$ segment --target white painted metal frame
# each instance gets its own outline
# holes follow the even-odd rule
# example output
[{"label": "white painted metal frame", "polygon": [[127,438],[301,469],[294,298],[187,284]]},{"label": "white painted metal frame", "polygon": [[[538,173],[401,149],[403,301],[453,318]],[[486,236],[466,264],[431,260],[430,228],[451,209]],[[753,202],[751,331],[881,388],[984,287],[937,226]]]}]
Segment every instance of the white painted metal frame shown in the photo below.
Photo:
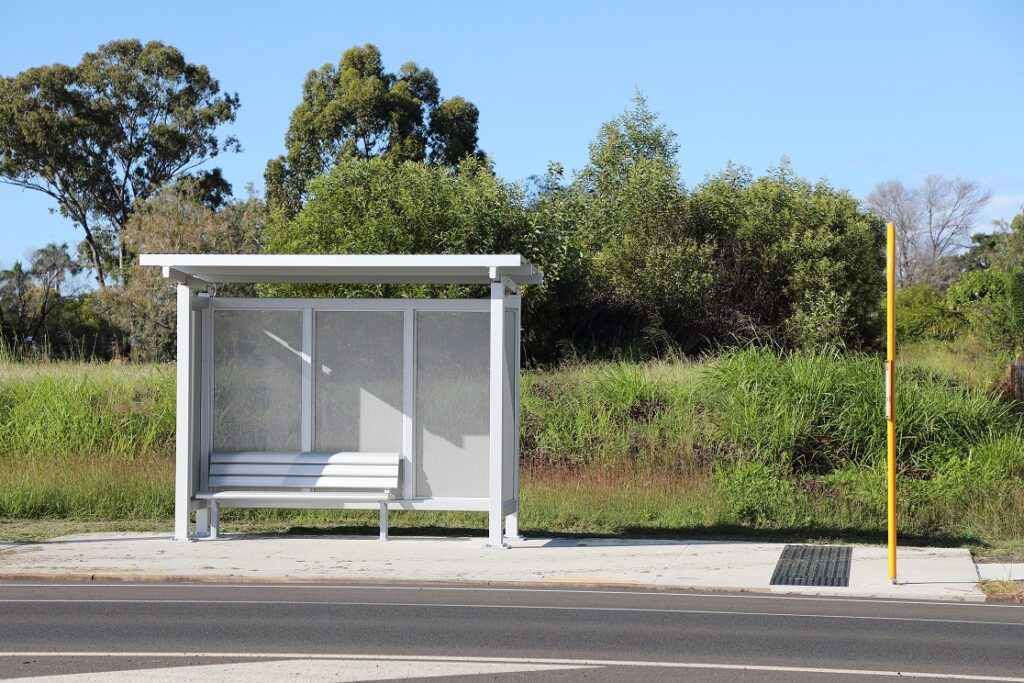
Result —
[{"label": "white painted metal frame", "polygon": [[544,275],[519,254],[489,255],[270,255],[180,254],[142,254],[140,258],[140,265],[162,267],[164,276],[190,286],[205,283],[408,283],[431,284],[485,284],[507,277],[514,285],[539,284]]},{"label": "white painted metal frame", "polygon": [[[175,539],[182,540],[197,536],[216,536],[219,520],[207,500],[198,500],[195,493],[206,488],[212,444],[214,311],[221,310],[300,310],[302,314],[302,384],[301,451],[311,453],[315,431],[315,396],[313,368],[316,312],[323,311],[403,311],[402,469],[405,474],[401,492],[387,504],[392,509],[488,511],[488,547],[505,548],[504,538],[518,538],[519,486],[519,387],[521,308],[519,285],[539,283],[544,276],[519,255],[491,256],[375,256],[331,257],[142,255],[141,264],[162,266],[165,276],[177,282],[178,351],[176,420]],[[488,478],[487,497],[440,498],[415,497],[416,419],[416,313],[420,311],[463,311],[489,314],[489,392]],[[218,298],[205,295],[206,284],[217,282],[363,282],[463,283],[490,282],[489,299],[438,300],[434,299],[280,299]],[[377,508],[376,502],[346,501],[327,495],[314,506],[328,508]],[[506,497],[503,482],[507,460],[512,460],[512,498]],[[505,419],[514,420],[513,444],[504,444]],[[505,326],[513,323],[515,350],[506,349]],[[511,390],[512,413],[505,415],[503,394]],[[505,374],[506,352],[512,352],[514,373]],[[196,514],[195,536],[189,534],[191,512]],[[506,311],[516,314],[506,322]]]}]

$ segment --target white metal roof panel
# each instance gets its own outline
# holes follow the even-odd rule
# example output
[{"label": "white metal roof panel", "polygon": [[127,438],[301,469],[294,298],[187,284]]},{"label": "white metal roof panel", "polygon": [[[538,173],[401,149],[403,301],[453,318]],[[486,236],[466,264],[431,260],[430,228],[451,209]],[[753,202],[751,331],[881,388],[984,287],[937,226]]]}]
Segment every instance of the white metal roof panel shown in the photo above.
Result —
[{"label": "white metal roof panel", "polygon": [[228,254],[141,254],[140,265],[162,267],[165,276],[182,282],[223,283],[339,283],[484,284],[506,277],[518,285],[539,284],[544,274],[519,254],[489,255],[404,255],[384,254],[364,255],[264,254],[250,255]]}]

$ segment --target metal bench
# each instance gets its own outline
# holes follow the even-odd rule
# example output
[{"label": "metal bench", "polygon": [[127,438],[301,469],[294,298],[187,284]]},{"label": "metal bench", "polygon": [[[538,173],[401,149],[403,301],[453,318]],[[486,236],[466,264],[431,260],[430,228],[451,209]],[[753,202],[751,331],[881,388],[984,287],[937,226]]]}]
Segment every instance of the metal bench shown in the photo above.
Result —
[{"label": "metal bench", "polygon": [[385,541],[388,536],[388,501],[398,486],[400,453],[280,453],[250,452],[218,453],[211,453],[207,490],[198,492],[195,497],[210,501],[210,538],[217,538],[219,530],[219,507],[250,508],[328,508],[344,507],[346,503],[375,502],[380,505],[380,538]]}]

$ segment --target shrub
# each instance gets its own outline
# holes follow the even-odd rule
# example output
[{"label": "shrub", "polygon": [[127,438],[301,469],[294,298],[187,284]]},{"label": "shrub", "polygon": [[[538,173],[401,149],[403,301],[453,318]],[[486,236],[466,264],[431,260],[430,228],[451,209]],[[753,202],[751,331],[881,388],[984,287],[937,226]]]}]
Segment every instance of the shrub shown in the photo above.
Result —
[{"label": "shrub", "polygon": [[781,167],[755,180],[747,169],[732,166],[698,186],[688,200],[688,227],[694,235],[709,238],[716,244],[712,314],[706,325],[720,339],[732,335],[749,336],[765,333],[790,346],[805,347],[827,343],[855,348],[871,348],[881,337],[883,319],[877,305],[884,288],[884,232],[881,220],[861,211],[855,197],[822,181],[813,184],[796,176],[785,160]]},{"label": "shrub", "polygon": [[806,503],[805,496],[785,473],[774,469],[762,462],[748,461],[722,466],[715,469],[715,481],[721,488],[721,493],[728,502],[730,511],[739,523],[770,528],[784,528],[796,526],[806,522],[806,514],[802,504]]},{"label": "shrub", "polygon": [[[369,253],[427,254],[484,253],[521,253],[545,271],[545,283],[524,289],[524,338],[529,355],[543,354],[550,338],[543,333],[578,283],[579,250],[571,244],[565,223],[549,212],[550,223],[541,226],[527,214],[521,189],[498,179],[484,163],[468,158],[457,169],[410,162],[398,164],[382,159],[342,161],[330,171],[309,183],[306,203],[293,219],[277,212],[266,227],[266,251],[272,253],[364,254]],[[443,297],[483,296],[482,288],[462,286],[435,287],[402,285],[353,286],[326,285],[273,285],[260,288],[263,293],[276,296],[421,296],[427,294]]]},{"label": "shrub", "polygon": [[1016,316],[1014,302],[1011,296],[1017,282],[1008,272],[993,268],[965,272],[947,290],[947,305],[949,309],[963,316],[970,326],[996,345],[1003,348],[1013,348],[1020,343],[1022,331],[1017,329],[1019,321]]},{"label": "shrub", "polygon": [[947,308],[945,296],[939,291],[927,285],[915,285],[898,289],[896,293],[896,329],[897,339],[902,343],[931,339],[936,340],[951,340],[965,329],[965,321],[963,317]]}]

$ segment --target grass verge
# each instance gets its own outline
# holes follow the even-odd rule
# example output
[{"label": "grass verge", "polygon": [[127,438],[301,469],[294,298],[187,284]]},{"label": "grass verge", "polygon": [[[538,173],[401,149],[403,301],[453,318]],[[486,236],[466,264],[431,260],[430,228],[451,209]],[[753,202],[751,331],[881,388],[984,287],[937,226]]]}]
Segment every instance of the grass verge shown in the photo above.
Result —
[{"label": "grass verge", "polygon": [[[749,348],[695,362],[609,363],[578,365],[525,373],[521,440],[523,460],[521,527],[532,534],[697,536],[789,540],[883,540],[885,525],[884,428],[880,361],[873,357],[833,352],[780,355]],[[173,372],[171,366],[0,363],[0,518],[0,535],[50,533],[19,530],[17,520],[38,520],[58,528],[62,519],[148,530],[173,516]],[[899,377],[900,469],[899,520],[904,542],[1003,547],[1024,541],[1024,429],[1019,408],[994,396],[997,360],[977,360],[977,371],[964,372],[952,351],[933,346],[906,348]],[[373,512],[228,510],[224,523],[254,530],[375,528]],[[485,527],[482,513],[398,513],[393,516],[395,528],[476,533]]]},{"label": "grass verge", "polygon": [[1020,604],[1024,604],[1024,581],[980,581],[979,586],[989,600],[1003,602],[1011,602]]}]

